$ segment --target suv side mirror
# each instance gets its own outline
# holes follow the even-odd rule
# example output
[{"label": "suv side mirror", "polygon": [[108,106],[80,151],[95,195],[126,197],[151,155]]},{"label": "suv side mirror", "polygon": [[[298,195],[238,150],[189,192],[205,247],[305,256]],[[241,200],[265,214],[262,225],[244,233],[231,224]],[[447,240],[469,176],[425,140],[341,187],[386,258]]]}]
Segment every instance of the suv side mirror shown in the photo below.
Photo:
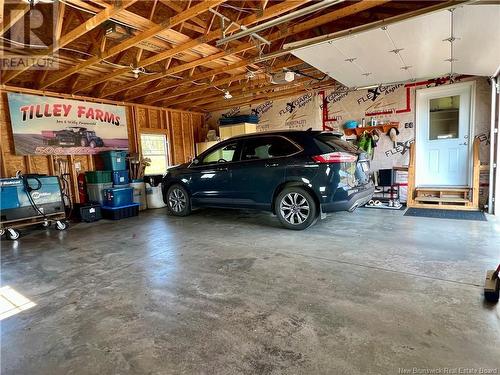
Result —
[{"label": "suv side mirror", "polygon": [[194,165],[198,165],[200,162],[201,161],[197,158],[195,158],[192,160],[192,164]]}]

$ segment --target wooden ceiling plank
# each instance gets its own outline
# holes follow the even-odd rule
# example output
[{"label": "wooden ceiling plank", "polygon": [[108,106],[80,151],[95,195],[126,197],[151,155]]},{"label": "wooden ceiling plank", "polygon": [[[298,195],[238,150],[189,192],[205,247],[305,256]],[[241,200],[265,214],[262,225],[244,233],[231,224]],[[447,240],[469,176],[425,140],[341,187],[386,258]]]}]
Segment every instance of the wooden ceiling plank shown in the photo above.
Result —
[{"label": "wooden ceiling plank", "polygon": [[[96,14],[85,22],[61,37],[58,41],[49,47],[50,52],[39,56],[41,58],[48,58],[59,49],[67,45],[106,21],[122,10],[133,4],[139,0],[124,0],[117,4],[108,6],[108,7]],[[15,70],[8,72],[2,80],[2,83],[5,84],[33,66],[36,62],[36,59],[32,59],[26,66],[21,69]]]},{"label": "wooden ceiling plank", "polygon": [[200,3],[172,17],[150,29],[142,32],[134,36],[129,38],[115,46],[111,48],[100,56],[95,56],[50,78],[49,80],[42,85],[42,88],[46,88],[55,83],[73,74],[90,66],[98,63],[124,50],[132,47],[154,36],[164,30],[169,29],[189,19],[206,11],[210,8],[221,3],[226,0],[208,0]]},{"label": "wooden ceiling plank", "polygon": [[[182,34],[183,27],[185,23],[185,21],[181,23],[179,28],[179,32],[181,32]],[[191,4],[192,0],[188,0],[188,5],[187,3],[186,9],[190,9],[189,8]],[[181,9],[178,13],[182,12],[185,9]]]},{"label": "wooden ceiling plank", "polygon": [[[144,49],[142,48],[138,48],[138,50],[134,60],[136,64],[136,66],[139,62],[141,60]],[[158,0],[154,0],[154,2],[150,12],[149,19],[151,21],[152,21],[158,2]],[[102,90],[100,90],[100,93],[102,93]]]},{"label": "wooden ceiling plank", "polygon": [[[140,63],[140,67],[145,67],[174,56],[186,50],[219,38],[221,34],[221,30],[217,29],[204,36],[200,37],[161,53],[159,53],[149,58],[144,60]],[[297,7],[310,0],[299,0],[297,1],[280,3],[267,9],[260,17],[254,13],[241,21],[242,25],[248,26],[256,22],[268,19],[281,14]],[[128,69],[119,69],[109,74],[92,81],[78,89],[79,92],[86,89],[105,80],[110,79],[128,72]],[[107,96],[114,95],[110,92]]]},{"label": "wooden ceiling plank", "polygon": [[[171,0],[160,0],[163,4],[172,9],[178,13],[184,11],[183,7]],[[199,18],[200,17],[194,17],[190,20],[192,21],[201,27],[205,30],[207,26],[207,23]]]},{"label": "wooden ceiling plank", "polygon": [[[30,10],[30,5],[26,3],[21,3],[15,5],[10,11],[5,13],[0,23],[0,36],[6,32],[16,23],[23,18],[26,13]],[[4,9],[5,4],[1,4],[2,12]]]}]

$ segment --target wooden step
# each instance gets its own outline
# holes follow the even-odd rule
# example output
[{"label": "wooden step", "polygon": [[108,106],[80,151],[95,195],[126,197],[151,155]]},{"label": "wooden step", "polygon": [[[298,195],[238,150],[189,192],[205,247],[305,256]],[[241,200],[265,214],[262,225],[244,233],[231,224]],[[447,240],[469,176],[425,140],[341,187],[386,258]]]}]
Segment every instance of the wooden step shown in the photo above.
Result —
[{"label": "wooden step", "polygon": [[422,188],[418,186],[415,190],[418,192],[468,192],[472,189],[468,187],[431,187],[426,187]]},{"label": "wooden step", "polygon": [[467,199],[458,197],[444,197],[424,196],[419,196],[415,198],[415,201],[420,202],[433,202],[454,203],[461,203],[465,204],[471,202]]},{"label": "wooden step", "polygon": [[473,205],[465,205],[455,204],[449,203],[451,204],[446,204],[426,203],[414,202],[411,206],[411,207],[418,208],[441,209],[446,210],[462,210],[479,211],[478,207],[474,207]]}]

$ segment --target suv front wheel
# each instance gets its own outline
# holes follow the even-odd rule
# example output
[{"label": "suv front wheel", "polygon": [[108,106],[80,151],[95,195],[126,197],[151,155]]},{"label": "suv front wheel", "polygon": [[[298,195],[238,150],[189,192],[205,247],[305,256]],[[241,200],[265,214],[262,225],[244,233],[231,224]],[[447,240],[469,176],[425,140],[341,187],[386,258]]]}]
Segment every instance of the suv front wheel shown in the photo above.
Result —
[{"label": "suv front wheel", "polygon": [[168,210],[172,215],[177,216],[186,216],[190,214],[191,210],[189,195],[185,188],[179,184],[174,184],[168,189],[167,196],[167,204]]},{"label": "suv front wheel", "polygon": [[318,216],[317,213],[317,205],[314,199],[309,192],[302,188],[298,187],[288,187],[281,191],[278,195],[275,201],[275,212],[283,226],[289,229],[298,230],[302,230],[307,228],[316,222]]}]

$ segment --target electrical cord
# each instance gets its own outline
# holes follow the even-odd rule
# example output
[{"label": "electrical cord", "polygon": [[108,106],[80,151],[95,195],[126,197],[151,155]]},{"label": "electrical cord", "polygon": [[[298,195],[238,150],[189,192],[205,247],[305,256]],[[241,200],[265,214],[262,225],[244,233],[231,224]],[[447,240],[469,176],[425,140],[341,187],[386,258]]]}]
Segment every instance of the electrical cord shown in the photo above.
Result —
[{"label": "electrical cord", "polygon": [[[36,191],[41,189],[42,185],[42,182],[36,176],[32,175],[24,175],[20,176],[22,177],[24,189],[26,193],[31,206],[42,216],[43,216],[45,220],[48,220],[48,218],[45,214],[36,204],[31,194],[32,191]],[[37,181],[38,185],[35,189],[29,185],[28,178],[29,178],[33,179]]]}]

